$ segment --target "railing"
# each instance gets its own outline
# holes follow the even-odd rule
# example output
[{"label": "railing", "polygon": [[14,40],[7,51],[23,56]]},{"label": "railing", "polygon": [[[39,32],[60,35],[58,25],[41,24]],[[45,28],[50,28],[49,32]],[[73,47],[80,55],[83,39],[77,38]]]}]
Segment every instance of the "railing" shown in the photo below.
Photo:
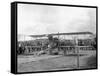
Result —
[{"label": "railing", "polygon": [[59,46],[59,48],[65,48],[67,50],[72,50],[76,48],[76,47],[80,50],[94,50],[96,49],[92,46]]},{"label": "railing", "polygon": [[[83,51],[87,51],[87,50],[91,51],[92,50],[97,50],[92,46],[59,46],[57,47],[58,51],[62,51],[66,53],[67,52],[76,52],[77,51],[76,48],[79,50]],[[44,51],[48,49],[48,47],[38,46],[24,46],[24,51],[23,52],[27,54],[30,53],[34,52],[38,52],[42,50],[44,50]],[[56,50],[52,49],[50,49],[54,51]]]}]

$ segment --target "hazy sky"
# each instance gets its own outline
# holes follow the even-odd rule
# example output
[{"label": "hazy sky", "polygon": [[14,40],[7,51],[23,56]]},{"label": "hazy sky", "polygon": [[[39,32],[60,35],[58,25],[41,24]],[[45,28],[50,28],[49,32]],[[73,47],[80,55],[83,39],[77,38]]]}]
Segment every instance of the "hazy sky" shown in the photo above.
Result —
[{"label": "hazy sky", "polygon": [[59,33],[57,32],[63,33],[74,32],[78,32],[89,31],[95,33],[96,29],[96,9],[94,8],[88,8],[76,7],[72,7],[56,6],[40,5],[23,4],[18,4],[18,34],[29,35],[43,34],[54,33]]}]

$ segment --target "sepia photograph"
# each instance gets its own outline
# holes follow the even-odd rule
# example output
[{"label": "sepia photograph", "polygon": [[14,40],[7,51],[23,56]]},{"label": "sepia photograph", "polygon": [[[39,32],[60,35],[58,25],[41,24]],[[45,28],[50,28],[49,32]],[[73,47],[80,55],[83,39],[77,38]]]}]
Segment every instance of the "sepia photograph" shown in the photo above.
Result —
[{"label": "sepia photograph", "polygon": [[64,6],[51,4],[38,4],[18,3],[17,6],[17,52],[16,50],[17,56],[17,72],[19,73],[32,72],[59,71],[63,70],[64,71],[73,70],[96,69],[97,67],[97,22],[97,8],[95,7],[78,6],[68,5]]}]

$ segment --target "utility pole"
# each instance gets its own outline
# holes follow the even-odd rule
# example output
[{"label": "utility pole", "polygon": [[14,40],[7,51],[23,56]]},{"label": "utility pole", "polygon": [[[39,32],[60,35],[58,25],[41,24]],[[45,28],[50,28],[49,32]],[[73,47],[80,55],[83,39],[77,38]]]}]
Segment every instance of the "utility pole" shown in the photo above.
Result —
[{"label": "utility pole", "polygon": [[58,54],[60,50],[59,43],[59,39],[60,41],[59,36],[59,31],[58,34]]}]

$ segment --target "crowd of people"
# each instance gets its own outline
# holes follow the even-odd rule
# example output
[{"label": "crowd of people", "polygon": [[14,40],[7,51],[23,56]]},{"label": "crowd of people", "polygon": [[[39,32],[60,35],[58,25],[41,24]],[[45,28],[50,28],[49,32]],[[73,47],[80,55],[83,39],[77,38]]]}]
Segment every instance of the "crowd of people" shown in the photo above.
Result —
[{"label": "crowd of people", "polygon": [[[26,52],[29,53],[27,52],[31,52],[43,50],[47,49],[49,44],[50,44],[50,39],[49,40],[45,39],[36,39],[38,40],[28,41],[22,41],[18,42],[18,48],[17,52],[18,54],[22,54]],[[75,48],[75,44],[74,40],[67,40],[59,41],[56,37],[53,41],[52,39],[51,41],[53,44],[50,46],[54,47],[54,44],[55,42],[56,44],[56,46],[55,47],[58,48],[60,47],[60,49],[64,50],[62,49],[70,50],[74,50]],[[76,45],[81,46],[90,46],[85,48],[79,48],[82,50],[89,50],[90,47],[91,50],[96,49],[96,42],[94,38],[94,40],[92,39],[78,39],[78,44]],[[66,46],[70,46],[71,47],[66,47]]]}]

